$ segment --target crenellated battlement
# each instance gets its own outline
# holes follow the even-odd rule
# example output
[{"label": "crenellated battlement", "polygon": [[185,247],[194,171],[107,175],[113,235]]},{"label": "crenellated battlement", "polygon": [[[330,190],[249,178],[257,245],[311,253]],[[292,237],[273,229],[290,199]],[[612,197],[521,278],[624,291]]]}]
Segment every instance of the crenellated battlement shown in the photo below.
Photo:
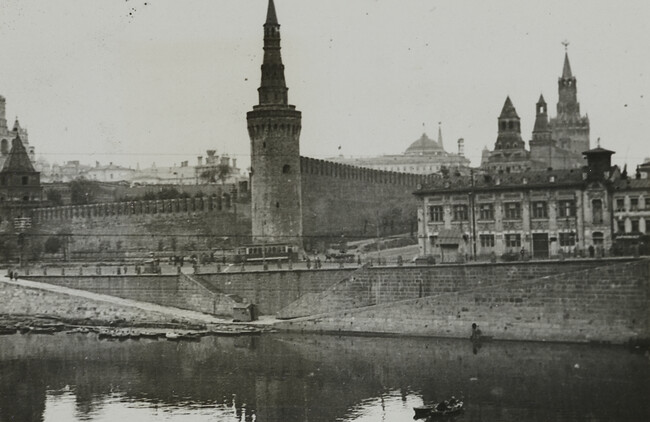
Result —
[{"label": "crenellated battlement", "polygon": [[366,168],[324,160],[301,156],[301,174],[305,174],[334,177],[335,178],[357,180],[369,183],[382,184],[386,184],[415,187],[419,184],[439,176],[430,175],[412,174]]},{"label": "crenellated battlement", "polygon": [[237,200],[235,196],[225,195],[221,196],[215,195],[210,196],[161,200],[148,200],[113,202],[94,204],[51,207],[40,208],[33,211],[33,218],[39,222],[59,220],[89,219],[111,217],[127,217],[139,215],[163,215],[185,213],[209,213],[226,211],[233,207],[233,202]]}]

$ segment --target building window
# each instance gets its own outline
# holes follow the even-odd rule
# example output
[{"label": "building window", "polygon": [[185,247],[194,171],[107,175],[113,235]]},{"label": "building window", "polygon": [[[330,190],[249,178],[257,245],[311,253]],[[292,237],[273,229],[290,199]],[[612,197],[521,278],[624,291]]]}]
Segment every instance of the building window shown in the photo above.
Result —
[{"label": "building window", "polygon": [[630,197],[630,211],[638,211],[638,204],[639,200],[638,197]]},{"label": "building window", "polygon": [[430,221],[438,222],[442,222],[443,220],[443,207],[441,206],[430,206],[429,209],[429,215]]},{"label": "building window", "polygon": [[493,204],[480,204],[479,207],[479,218],[482,220],[493,220],[494,218]]},{"label": "building window", "polygon": [[560,246],[575,246],[576,242],[576,237],[574,233],[559,233],[559,238]]},{"label": "building window", "polygon": [[434,235],[432,235],[429,237],[431,246],[436,246],[437,244],[438,236]]},{"label": "building window", "polygon": [[22,185],[27,185],[29,181],[29,177],[27,176],[22,176]]},{"label": "building window", "polygon": [[576,213],[575,200],[562,200],[558,202],[558,217],[575,217]]},{"label": "building window", "polygon": [[594,199],[592,202],[592,217],[593,223],[598,224],[602,224],[603,222],[603,213],[602,200],[598,199]]},{"label": "building window", "polygon": [[453,217],[454,221],[464,221],[468,220],[468,209],[467,205],[454,205],[453,210]]},{"label": "building window", "polygon": [[494,247],[495,245],[495,238],[493,234],[481,234],[480,236],[479,234],[481,248],[482,247],[484,248],[489,247]]},{"label": "building window", "polygon": [[617,221],[617,232],[620,233],[625,233],[625,221],[624,219],[620,219],[618,220]]},{"label": "building window", "polygon": [[624,211],[625,207],[624,202],[625,204],[625,202],[624,198],[617,198],[616,201],[616,210],[619,211]]},{"label": "building window", "polygon": [[286,164],[285,164],[282,169],[283,174],[286,174],[290,173],[290,165]]},{"label": "building window", "polygon": [[505,237],[505,241],[506,247],[512,248],[516,248],[521,247],[521,235],[519,234],[506,234]]},{"label": "building window", "polygon": [[548,210],[547,202],[543,201],[537,201],[532,203],[533,207],[532,205],[533,211],[533,218],[542,219],[548,218],[548,213],[547,208]]},{"label": "building window", "polygon": [[604,242],[604,237],[602,232],[593,232],[592,236],[593,244],[597,246],[602,246]]},{"label": "building window", "polygon": [[639,221],[640,220],[634,219],[632,220],[631,221],[631,231],[632,233],[636,233],[640,232],[639,227]]},{"label": "building window", "polygon": [[511,202],[505,204],[505,219],[521,219],[521,204],[518,202]]}]

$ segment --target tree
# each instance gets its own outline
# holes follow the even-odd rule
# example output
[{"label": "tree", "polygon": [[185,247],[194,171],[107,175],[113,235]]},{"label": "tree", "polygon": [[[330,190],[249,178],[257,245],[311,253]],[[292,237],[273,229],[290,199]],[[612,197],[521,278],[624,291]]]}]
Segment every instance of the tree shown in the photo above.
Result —
[{"label": "tree", "polygon": [[51,203],[52,206],[59,206],[63,205],[63,201],[61,193],[57,190],[56,190],[51,189],[46,191],[46,196],[47,200]]},{"label": "tree", "polygon": [[231,172],[231,168],[229,164],[225,163],[221,163],[210,167],[205,169],[200,175],[201,179],[202,179],[207,183],[216,183],[218,179],[222,185],[226,182],[225,181],[229,176]]},{"label": "tree", "polygon": [[84,178],[79,178],[70,182],[71,202],[74,205],[81,205],[93,203],[101,191],[98,183]]}]

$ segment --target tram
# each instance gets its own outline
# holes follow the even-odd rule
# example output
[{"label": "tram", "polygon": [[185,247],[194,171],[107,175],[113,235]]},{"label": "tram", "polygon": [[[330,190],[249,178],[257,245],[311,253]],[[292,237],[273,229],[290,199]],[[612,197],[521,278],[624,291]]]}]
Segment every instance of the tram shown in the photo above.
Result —
[{"label": "tram", "polygon": [[298,253],[296,246],[285,244],[253,244],[251,245],[244,245],[236,249],[235,262],[252,262],[275,261],[297,261]]}]

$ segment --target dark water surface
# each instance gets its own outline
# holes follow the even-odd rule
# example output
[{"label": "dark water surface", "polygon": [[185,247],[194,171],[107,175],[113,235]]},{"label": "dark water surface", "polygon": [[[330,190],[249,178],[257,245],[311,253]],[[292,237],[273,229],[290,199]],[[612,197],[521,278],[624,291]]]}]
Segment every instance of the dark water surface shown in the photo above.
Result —
[{"label": "dark water surface", "polygon": [[632,353],[621,347],[505,342],[488,343],[475,351],[468,340],[268,334],[257,337],[206,337],[195,343],[179,343],[162,340],[130,340],[122,342],[99,340],[93,335],[59,333],[55,335],[18,335],[0,336],[0,421],[361,421],[413,421],[413,407],[454,395],[465,397],[465,412],[446,421],[650,421],[650,362],[647,356]]}]

